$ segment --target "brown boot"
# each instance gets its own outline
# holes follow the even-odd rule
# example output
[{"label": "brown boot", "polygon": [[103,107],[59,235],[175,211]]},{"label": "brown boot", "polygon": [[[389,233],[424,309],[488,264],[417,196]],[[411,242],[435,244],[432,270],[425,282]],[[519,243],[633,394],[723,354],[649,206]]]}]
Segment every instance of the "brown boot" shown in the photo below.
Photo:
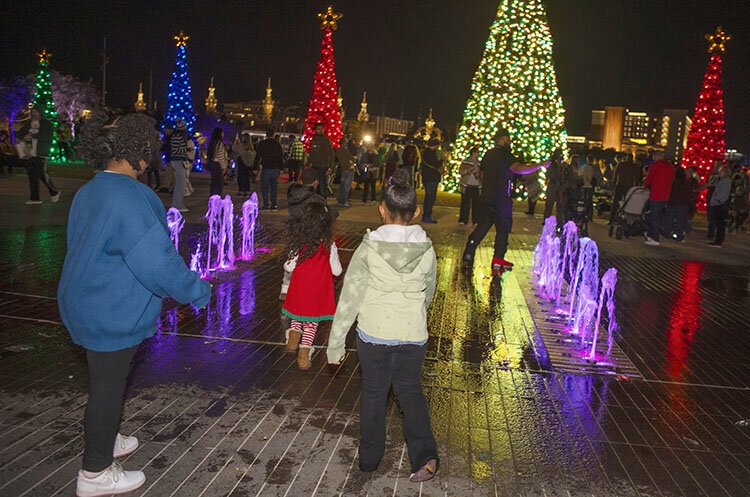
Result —
[{"label": "brown boot", "polygon": [[286,351],[289,353],[296,353],[300,342],[301,341],[302,333],[298,331],[289,328],[286,332]]},{"label": "brown boot", "polygon": [[300,347],[298,351],[297,358],[298,370],[305,371],[311,369],[311,359],[310,361],[311,348],[307,347]]}]

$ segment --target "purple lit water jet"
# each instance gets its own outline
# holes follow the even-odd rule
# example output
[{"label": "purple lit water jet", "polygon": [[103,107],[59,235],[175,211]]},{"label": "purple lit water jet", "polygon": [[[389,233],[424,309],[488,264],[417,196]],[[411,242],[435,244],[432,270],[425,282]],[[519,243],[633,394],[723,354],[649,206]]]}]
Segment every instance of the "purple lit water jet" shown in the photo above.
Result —
[{"label": "purple lit water jet", "polygon": [[570,297],[569,316],[574,316],[573,312],[577,304],[580,309],[580,297],[585,288],[594,299],[598,292],[598,277],[599,263],[598,265],[599,253],[596,242],[586,237],[580,240],[579,249],[579,253],[574,276],[571,282],[573,290],[569,292]]},{"label": "purple lit water jet", "polygon": [[596,353],[596,349],[603,308],[606,303],[608,315],[608,329],[607,327],[608,339],[607,356],[610,355],[613,345],[614,339],[618,329],[615,312],[614,292],[617,282],[617,270],[614,268],[609,268],[602,277],[601,284],[596,321],[594,328],[594,332],[590,354],[590,358],[594,358]]},{"label": "purple lit water jet", "polygon": [[167,212],[166,216],[167,226],[169,230],[171,239],[174,245],[175,250],[179,251],[179,235],[185,223],[182,215],[178,209],[172,207]]},{"label": "purple lit water jet", "polygon": [[255,228],[258,215],[258,200],[257,193],[253,192],[249,199],[244,202],[242,206],[242,216],[240,220],[240,224],[242,235],[242,242],[240,252],[240,260],[249,260],[255,255]]},{"label": "purple lit water jet", "polygon": [[541,267],[545,262],[545,250],[547,247],[547,238],[550,237],[554,238],[556,234],[556,217],[550,216],[545,220],[539,243],[537,245],[534,252],[533,270],[534,274],[540,275],[542,269]]},{"label": "purple lit water jet", "polygon": [[195,251],[191,255],[190,267],[191,271],[197,272],[201,278],[205,278],[207,274],[205,267],[201,262],[203,257],[201,250],[201,246],[200,241],[196,247]]},{"label": "purple lit water jet", "polygon": [[[234,250],[233,227],[234,220],[233,205],[231,197],[227,196],[222,200],[217,194],[209,198],[208,205],[208,210],[204,218],[208,221],[208,240],[206,252],[206,270],[211,271],[218,269],[225,270],[232,269],[234,261]],[[216,248],[216,255],[212,257],[212,249]]]}]

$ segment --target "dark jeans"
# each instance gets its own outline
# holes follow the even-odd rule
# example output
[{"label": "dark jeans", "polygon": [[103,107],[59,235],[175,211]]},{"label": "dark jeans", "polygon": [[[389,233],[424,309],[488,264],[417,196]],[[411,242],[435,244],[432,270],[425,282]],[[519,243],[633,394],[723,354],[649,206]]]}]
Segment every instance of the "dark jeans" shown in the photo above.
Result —
[{"label": "dark jeans", "polygon": [[593,220],[593,211],[594,213],[593,204],[593,198],[594,188],[583,188],[583,198],[585,203],[586,211],[586,220],[590,221]]},{"label": "dark jeans", "polygon": [[0,174],[4,173],[6,167],[7,167],[8,173],[12,175],[12,170],[13,166],[18,166],[18,162],[19,160],[17,156],[9,154],[0,154]]},{"label": "dark jeans", "polygon": [[210,186],[210,196],[216,195],[223,196],[223,176],[221,167],[219,163],[215,161],[213,161],[208,164],[208,169],[210,173],[211,177]]},{"label": "dark jeans", "polygon": [[619,202],[625,198],[627,191],[619,190],[614,192],[612,200],[612,204],[609,221],[609,224],[613,224],[616,217],[617,213],[620,209]]},{"label": "dark jeans", "polygon": [[558,186],[549,186],[547,190],[547,196],[544,208],[544,219],[546,219],[552,215],[553,208],[556,207],[556,215],[558,227],[562,227],[564,223],[564,205],[562,189]]},{"label": "dark jeans", "polygon": [[250,192],[250,169],[241,163],[237,165],[237,180],[238,188],[239,192]]},{"label": "dark jeans", "polygon": [[710,239],[714,239],[716,234],[716,206],[708,206],[706,214],[707,216],[708,227],[707,238]]},{"label": "dark jeans", "polygon": [[530,215],[534,215],[537,201],[535,200],[533,201],[529,199],[527,199],[528,208],[526,213]]},{"label": "dark jeans", "polygon": [[728,203],[726,201],[725,203],[717,206],[713,206],[714,212],[714,220],[716,228],[716,233],[715,238],[713,242],[719,245],[723,244],[725,237],[729,207]]},{"label": "dark jeans", "polygon": [[351,191],[352,184],[354,177],[354,170],[350,169],[341,173],[341,175],[338,193],[338,204],[347,204],[349,200],[349,196]]},{"label": "dark jeans", "polygon": [[677,234],[677,240],[680,241],[684,239],[685,234],[688,206],[667,206],[666,211],[665,229],[664,233],[667,238],[671,239],[673,234]]},{"label": "dark jeans", "polygon": [[278,169],[263,169],[261,172],[261,188],[263,204],[263,207],[268,208],[277,206],[277,194],[279,171]]},{"label": "dark jeans", "polygon": [[432,219],[433,208],[436,201],[437,194],[438,182],[425,182],[424,187],[425,191],[423,219]]},{"label": "dark jeans", "polygon": [[147,171],[147,184],[150,188],[152,185],[152,177],[155,178],[155,188],[160,190],[161,186],[160,177],[160,172],[158,168],[148,168]]},{"label": "dark jeans", "polygon": [[659,241],[660,226],[663,219],[666,206],[666,201],[651,201],[650,199],[649,204],[650,213],[649,218],[649,223],[648,236],[655,241]]},{"label": "dark jeans", "polygon": [[368,202],[368,193],[369,195],[369,200],[376,201],[376,178],[370,175],[372,173],[368,173],[363,179],[363,202]]},{"label": "dark jeans", "polygon": [[489,204],[484,204],[482,208],[482,215],[479,223],[470,236],[466,246],[465,253],[472,256],[474,255],[478,246],[487,234],[492,226],[495,225],[496,233],[494,247],[494,256],[503,260],[507,249],[508,239],[512,226],[512,211],[499,208],[497,206]]},{"label": "dark jeans", "polygon": [[293,182],[299,179],[300,172],[302,168],[302,160],[291,159],[287,162],[287,166],[289,171],[289,182]]},{"label": "dark jeans", "polygon": [[426,346],[411,345],[389,346],[372,344],[364,342],[357,337],[357,347],[362,373],[362,390],[360,408],[360,433],[359,458],[360,470],[371,471],[376,469],[384,455],[386,438],[386,407],[389,390],[392,386],[404,416],[403,429],[407,444],[412,473],[417,471],[431,459],[438,459],[437,447],[432,431],[428,405],[422,389],[422,368],[425,356]]},{"label": "dark jeans", "polygon": [[119,429],[125,389],[133,358],[138,346],[130,348],[113,352],[98,352],[87,349],[87,359],[89,370],[89,396],[84,416],[85,447],[82,466],[84,471],[101,472],[112,464],[115,439]]},{"label": "dark jeans", "polygon": [[319,183],[317,191],[324,199],[328,198],[328,183],[327,168],[323,167],[317,167],[313,165],[312,168],[316,173],[318,178]]},{"label": "dark jeans", "polygon": [[470,212],[471,214],[471,219],[473,224],[478,224],[480,215],[479,210],[479,187],[466,187],[465,191],[461,194],[461,198],[459,220],[460,223],[468,223]]},{"label": "dark jeans", "polygon": [[30,190],[30,200],[36,201],[40,200],[40,181],[45,185],[49,192],[50,196],[56,195],[59,192],[52,182],[46,170],[46,158],[36,157],[24,161],[26,166]]}]

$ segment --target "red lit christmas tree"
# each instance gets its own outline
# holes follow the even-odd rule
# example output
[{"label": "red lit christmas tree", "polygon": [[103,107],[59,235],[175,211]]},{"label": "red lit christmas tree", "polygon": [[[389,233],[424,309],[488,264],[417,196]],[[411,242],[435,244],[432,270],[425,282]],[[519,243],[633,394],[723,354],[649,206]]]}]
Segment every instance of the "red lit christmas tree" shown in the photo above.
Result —
[{"label": "red lit christmas tree", "polygon": [[330,5],[326,12],[317,15],[322,20],[321,28],[324,32],[322,42],[321,53],[313,83],[313,89],[304,129],[303,140],[305,146],[309,148],[309,143],[314,133],[316,123],[323,123],[326,135],[331,142],[334,148],[338,148],[341,139],[343,135],[341,123],[341,113],[338,102],[338,88],[335,70],[332,37],[333,32],[337,27],[337,21],[341,19],[344,15],[334,12]]},{"label": "red lit christmas tree", "polygon": [[[688,137],[687,144],[681,163],[682,167],[694,167],[703,181],[707,180],[716,160],[724,160],[726,150],[725,141],[725,126],[722,81],[722,55],[725,50],[725,43],[732,38],[725,34],[721,27],[717,27],[715,34],[705,35],[710,44],[709,49],[710,57],[709,66],[705,74],[702,88],[697,101],[692,124]],[[705,207],[705,190],[698,201],[700,207]]]}]

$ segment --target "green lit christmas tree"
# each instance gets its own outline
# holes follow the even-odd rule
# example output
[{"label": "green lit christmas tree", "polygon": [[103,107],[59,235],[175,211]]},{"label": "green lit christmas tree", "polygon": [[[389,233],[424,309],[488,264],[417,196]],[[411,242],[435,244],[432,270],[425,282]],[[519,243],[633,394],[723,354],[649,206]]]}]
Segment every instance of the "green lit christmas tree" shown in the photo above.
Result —
[{"label": "green lit christmas tree", "polygon": [[[39,60],[39,71],[36,77],[36,89],[33,102],[34,107],[40,110],[43,117],[51,122],[54,130],[56,130],[58,125],[58,116],[55,107],[52,94],[51,75],[49,67],[49,61],[52,55],[44,49],[38,54]],[[61,161],[62,159],[57,142],[56,132],[54,132],[49,158],[50,161]]]},{"label": "green lit christmas tree", "polygon": [[[483,58],[472,82],[471,91],[454,148],[452,173],[445,181],[443,186],[446,191],[457,192],[459,183],[458,164],[468,156],[470,148],[477,146],[482,154],[493,146],[492,139],[499,126],[510,131],[514,154],[526,161],[537,162],[548,160],[556,148],[565,150],[566,138],[563,103],[557,85],[552,55],[553,44],[545,9],[541,0],[501,0],[485,49]],[[544,170],[540,170],[540,182],[544,183]]]}]

